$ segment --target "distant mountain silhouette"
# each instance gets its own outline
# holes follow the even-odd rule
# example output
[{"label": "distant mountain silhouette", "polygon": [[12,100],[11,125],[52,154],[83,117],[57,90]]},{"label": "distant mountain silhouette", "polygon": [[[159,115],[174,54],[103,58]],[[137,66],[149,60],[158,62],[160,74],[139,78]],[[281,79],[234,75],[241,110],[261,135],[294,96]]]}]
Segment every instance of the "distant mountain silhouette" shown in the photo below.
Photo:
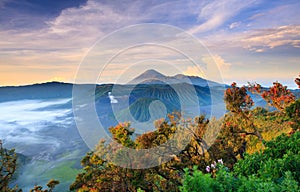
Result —
[{"label": "distant mountain silhouette", "polygon": [[167,76],[162,74],[155,70],[151,69],[146,71],[129,82],[128,84],[177,84],[184,83],[191,84],[203,87],[210,86],[208,87],[217,86],[224,86],[224,84],[218,83],[213,81],[207,80],[197,76],[189,76],[181,74],[178,74],[174,76]]},{"label": "distant mountain silhouette", "polygon": [[27,99],[46,99],[63,98],[72,97],[72,89],[73,85],[68,83],[56,82],[46,82],[48,83],[43,83],[30,85],[20,86],[12,86],[0,87],[0,102],[7,101],[11,101]]}]

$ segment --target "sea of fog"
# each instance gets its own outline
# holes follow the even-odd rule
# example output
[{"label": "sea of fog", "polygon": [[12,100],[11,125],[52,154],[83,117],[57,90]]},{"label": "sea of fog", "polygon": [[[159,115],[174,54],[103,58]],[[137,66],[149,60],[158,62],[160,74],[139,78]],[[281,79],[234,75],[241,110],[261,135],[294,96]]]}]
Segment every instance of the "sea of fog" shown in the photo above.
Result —
[{"label": "sea of fog", "polygon": [[5,149],[15,148],[16,152],[23,155],[19,155],[18,168],[14,184],[17,183],[23,191],[27,191],[36,184],[45,185],[49,179],[57,179],[62,182],[58,186],[57,191],[67,191],[68,187],[74,179],[80,168],[80,160],[88,150],[77,131],[72,112],[72,107],[71,98],[65,98],[63,99],[33,100],[24,100],[4,102],[0,103],[0,137],[3,141]]}]

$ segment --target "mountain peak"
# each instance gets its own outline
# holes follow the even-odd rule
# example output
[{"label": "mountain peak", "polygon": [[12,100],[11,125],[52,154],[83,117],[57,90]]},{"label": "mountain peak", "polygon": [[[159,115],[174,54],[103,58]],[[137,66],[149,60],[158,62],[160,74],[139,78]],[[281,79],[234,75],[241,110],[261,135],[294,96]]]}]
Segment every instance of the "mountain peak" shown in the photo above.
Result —
[{"label": "mountain peak", "polygon": [[161,78],[166,77],[166,76],[159,72],[153,69],[150,69],[146,71],[140,75],[139,76],[139,77],[144,76],[142,77],[153,78]]},{"label": "mountain peak", "polygon": [[150,69],[144,72],[140,75],[135,78],[131,81],[128,83],[138,83],[150,81],[155,80],[160,80],[166,78],[166,76],[159,72],[153,69]]}]

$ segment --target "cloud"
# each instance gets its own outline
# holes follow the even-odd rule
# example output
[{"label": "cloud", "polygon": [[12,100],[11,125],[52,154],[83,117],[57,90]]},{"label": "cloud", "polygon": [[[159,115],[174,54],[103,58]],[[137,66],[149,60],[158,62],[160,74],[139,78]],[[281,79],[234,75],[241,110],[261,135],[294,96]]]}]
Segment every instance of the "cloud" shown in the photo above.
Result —
[{"label": "cloud", "polygon": [[265,9],[254,12],[254,14],[247,19],[249,29],[272,28],[276,28],[281,26],[294,25],[300,24],[298,19],[300,15],[299,11],[300,7],[300,5],[299,1],[294,1],[296,2],[279,3],[275,3],[275,5],[270,4],[269,2],[265,2],[266,9],[265,7]]},{"label": "cloud", "polygon": [[[9,22],[0,21],[1,26],[7,25],[11,28],[0,28],[0,55],[1,59],[0,66],[10,72],[0,75],[2,85],[20,84],[20,81],[26,84],[35,81],[46,81],[55,77],[62,78],[57,75],[58,67],[60,67],[60,73],[65,74],[64,80],[72,82],[77,67],[90,47],[98,40],[110,33],[123,27],[134,24],[146,22],[160,22],[172,24],[172,22],[176,22],[184,20],[194,14],[201,4],[197,1],[192,0],[183,2],[182,1],[162,2],[158,0],[152,1],[124,1],[120,2],[108,1],[87,1],[87,3],[78,7],[67,8],[61,11],[58,16],[46,18],[44,16],[40,18],[35,15],[25,15],[28,17],[38,18],[44,20],[43,25],[38,24],[38,27],[25,28],[12,27]],[[14,74],[23,77],[18,80],[10,74]],[[18,10],[11,10],[12,18]],[[41,71],[42,68],[49,68],[45,71]],[[30,73],[26,78],[25,79],[24,75]],[[172,7],[171,11],[168,9]]]},{"label": "cloud", "polygon": [[[49,139],[41,136],[39,131],[44,129],[48,127],[55,126],[65,127],[70,125],[74,121],[69,117],[72,113],[71,109],[65,107],[64,105],[68,104],[71,100],[69,99],[59,99],[55,100],[31,100],[13,101],[0,103],[0,124],[1,128],[0,137],[11,142],[21,143],[26,140],[27,145],[33,143],[37,143],[41,144],[50,143],[57,145],[58,143],[55,144],[54,138]],[[60,106],[60,108],[56,107]]]},{"label": "cloud", "polygon": [[225,61],[220,55],[215,54],[210,57],[204,57],[203,56],[202,61],[208,65],[212,65],[216,64],[221,71],[228,71],[230,69],[231,65],[231,64]]},{"label": "cloud", "polygon": [[234,22],[230,24],[229,27],[231,29],[238,28],[236,27],[240,26],[241,22]]},{"label": "cloud", "polygon": [[[59,124],[61,123],[66,124],[70,123],[66,117],[71,114],[71,109],[56,109],[51,107],[59,105],[64,105],[71,101],[70,99],[61,99],[59,100],[51,100],[47,101],[37,100],[28,100],[16,101],[0,103],[0,107],[1,111],[6,111],[0,114],[0,124],[3,125],[3,124],[14,125],[14,127],[25,127],[29,129],[29,130],[33,132],[38,131],[42,127],[44,122],[50,122],[54,124]],[[4,130],[6,126],[2,126]],[[11,128],[10,131],[14,131]],[[40,125],[37,124],[40,123]]]},{"label": "cloud", "polygon": [[256,3],[258,1],[253,0],[245,1],[233,0],[227,1],[229,0],[215,0],[210,3],[209,3],[202,8],[198,16],[199,20],[203,20],[204,22],[197,26],[192,27],[188,32],[192,34],[198,34],[196,33],[206,32],[217,28],[221,26],[231,18],[238,14],[240,12],[244,9]]},{"label": "cloud", "polygon": [[22,51],[27,50],[36,51],[55,52],[55,50],[60,52],[67,51],[71,49],[80,50],[84,48],[88,48],[94,44],[98,39],[111,32],[125,26],[136,23],[142,20],[143,18],[136,15],[125,14],[127,10],[120,11],[115,9],[112,5],[108,5],[97,1],[88,1],[85,5],[78,7],[68,8],[61,11],[60,15],[54,18],[49,18],[49,20],[43,21],[47,24],[43,28],[39,29],[25,30],[16,28],[8,30],[2,29],[0,32],[0,45],[13,51]]},{"label": "cloud", "polygon": [[70,44],[70,39],[73,39],[74,45],[81,46],[91,45],[95,41],[100,37],[121,27],[126,25],[131,24],[139,20],[139,18],[130,16],[131,15],[125,15],[115,10],[110,6],[101,3],[96,1],[88,1],[86,5],[79,8],[71,8],[63,10],[59,16],[53,20],[47,22],[49,28],[48,35],[54,35],[58,38],[65,38]]},{"label": "cloud", "polygon": [[186,69],[183,73],[183,74],[191,76],[199,76],[206,79],[213,80],[217,82],[223,82],[224,75],[226,77],[228,77],[229,72],[230,74],[231,63],[228,62],[223,59],[220,55],[215,54],[213,55],[202,56],[202,62],[206,64],[208,69],[215,69],[213,70],[201,70],[203,69],[198,67],[200,66],[190,66],[186,67]]},{"label": "cloud", "polygon": [[199,76],[203,78],[204,78],[204,76],[200,70],[199,72],[199,67],[193,66],[188,66],[187,69],[182,73],[189,76]]},{"label": "cloud", "polygon": [[[260,53],[269,51],[276,51],[275,47],[276,48],[281,47],[287,49],[295,49],[295,50],[300,48],[300,25],[290,25],[286,26],[281,26],[270,28],[251,29],[247,31],[239,32],[221,32],[217,34],[213,34],[206,36],[205,41],[206,45],[211,49],[215,51],[224,52],[239,53],[247,51]],[[293,54],[290,50],[289,54]]]},{"label": "cloud", "polygon": [[281,26],[277,28],[263,29],[253,31],[246,35],[240,40],[242,44],[250,49],[252,48],[253,49],[257,52],[261,52],[262,50],[261,46],[262,47],[270,48],[271,49],[277,47],[286,45],[291,46],[295,48],[300,48],[300,25],[296,26]]},{"label": "cloud", "polygon": [[[89,49],[97,40],[114,31],[126,26],[139,23],[161,23],[174,25],[186,29],[191,33],[196,35],[207,44],[209,49],[217,53],[215,59],[224,71],[231,67],[229,63],[237,63],[237,61],[232,61],[230,57],[248,51],[261,54],[282,46],[287,46],[297,50],[299,46],[299,20],[299,3],[280,2],[272,4],[258,0],[243,1],[233,0],[209,0],[167,1],[154,0],[148,1],[131,1],[127,0],[118,2],[105,0],[103,1],[88,1],[80,6],[64,9],[56,16],[37,18],[42,20],[43,25],[36,27],[29,27],[25,30],[20,28],[0,28],[0,62],[1,68],[0,81],[2,85],[32,83],[36,81],[44,81],[57,78],[72,82],[77,67]],[[0,20],[1,27],[10,24]],[[239,63],[246,62],[240,57]],[[227,59],[219,58],[220,54]],[[178,63],[187,63],[178,60]],[[181,72],[188,68],[184,67]],[[33,18],[33,15],[26,15]],[[35,25],[35,20],[31,23]],[[112,70],[109,74],[114,74]],[[16,76],[21,78],[14,78]]]},{"label": "cloud", "polygon": [[[34,82],[46,81],[58,76],[58,72],[63,74],[65,80],[69,82],[73,80],[76,69],[89,47],[91,47],[96,40],[115,29],[130,24],[131,18],[125,16],[117,12],[111,7],[103,5],[99,2],[93,1],[89,1],[86,5],[79,7],[64,9],[59,16],[53,19],[47,20],[44,28],[27,30],[18,29],[0,30],[0,54],[1,60],[0,64],[2,69],[7,69],[8,72],[0,75],[2,85],[20,84],[20,81],[26,84]],[[133,20],[135,21],[139,18],[134,16]],[[13,78],[18,75],[20,79]],[[45,70],[41,69],[48,68]]]},{"label": "cloud", "polygon": [[263,49],[256,49],[255,52],[259,52],[258,53],[266,51]]},{"label": "cloud", "polygon": [[[0,103],[0,125],[1,129],[0,133],[0,137],[7,146],[14,146],[18,152],[27,155],[35,155],[40,154],[40,150],[35,150],[37,147],[51,153],[57,150],[65,141],[60,139],[59,136],[61,133],[62,129],[68,129],[69,132],[72,131],[74,121],[72,116],[71,99],[50,99],[46,100],[25,100],[4,102]],[[51,134],[46,130],[51,129]]]}]

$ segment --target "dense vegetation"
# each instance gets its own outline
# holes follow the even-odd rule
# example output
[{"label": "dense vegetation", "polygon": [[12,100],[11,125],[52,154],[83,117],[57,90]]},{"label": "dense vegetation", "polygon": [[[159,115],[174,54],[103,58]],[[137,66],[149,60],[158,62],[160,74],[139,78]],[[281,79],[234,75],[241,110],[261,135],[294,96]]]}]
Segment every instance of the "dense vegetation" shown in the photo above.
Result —
[{"label": "dense vegetation", "polygon": [[276,191],[280,192],[285,191],[300,191],[299,183],[300,181],[300,173],[299,169],[300,165],[300,132],[297,132],[290,136],[282,135],[273,140],[266,143],[266,149],[262,152],[257,152],[251,155],[246,154],[244,159],[237,162],[234,166],[232,170],[229,169],[221,163],[214,163],[207,167],[207,173],[205,174],[200,171],[195,166],[192,172],[188,169],[185,169],[185,176],[183,182],[183,186],[179,188],[184,192],[193,191]]},{"label": "dense vegetation", "polygon": [[[295,96],[284,86],[276,81],[270,89],[262,89],[259,84],[249,85],[249,87],[239,87],[234,83],[224,92],[224,99],[228,113],[221,119],[207,119],[202,115],[191,120],[182,120],[179,112],[170,114],[167,119],[160,119],[155,122],[156,130],[136,136],[129,123],[123,123],[109,129],[113,138],[117,142],[108,142],[101,140],[94,150],[88,153],[81,161],[83,169],[74,182],[70,187],[70,191],[201,191],[299,191],[300,165],[300,99],[296,100]],[[146,169],[134,169],[117,166],[109,160],[113,157],[127,159],[132,164],[139,168],[140,159],[134,158],[125,152],[119,144],[136,150],[152,148],[161,145],[173,137],[177,131],[190,134],[191,138],[188,145],[178,153],[177,147],[181,140],[187,139],[184,134],[171,145],[175,148],[164,150],[163,155],[170,156],[171,160],[158,166]],[[16,168],[16,155],[14,151],[3,149],[1,143],[1,158],[0,191],[18,191],[17,187],[10,188],[9,183]],[[254,103],[248,92],[260,95],[266,102],[277,110],[270,110],[260,107],[253,108]],[[43,190],[41,186],[37,186],[31,191],[52,191],[58,182],[53,180],[48,183],[48,189]],[[142,161],[152,159],[145,154]]]}]

